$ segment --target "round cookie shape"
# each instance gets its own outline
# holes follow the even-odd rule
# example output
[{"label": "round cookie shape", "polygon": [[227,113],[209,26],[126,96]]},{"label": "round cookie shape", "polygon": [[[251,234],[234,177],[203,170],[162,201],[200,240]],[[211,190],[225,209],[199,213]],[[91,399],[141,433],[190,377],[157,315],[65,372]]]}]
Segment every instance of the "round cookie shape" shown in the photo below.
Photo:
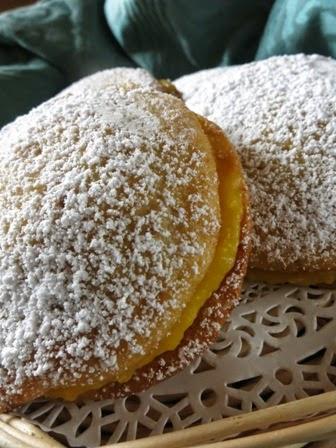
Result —
[{"label": "round cookie shape", "polygon": [[[135,376],[128,381],[130,373],[158,348],[162,340],[171,332],[190,303],[213,260],[221,233],[222,220],[216,157],[210,137],[222,141],[237,169],[241,173],[238,158],[221,132],[187,109],[179,98],[150,88],[126,85],[64,92],[2,129],[0,133],[0,385],[0,410],[6,410],[56,389],[95,384],[107,376],[115,384],[131,384]],[[240,241],[233,268],[201,310],[180,349],[168,357],[166,373],[159,372],[164,377],[184,365],[180,360],[181,348],[193,343],[195,348],[183,358],[189,362],[215,338],[230,309],[237,301],[247,262],[249,227],[249,218],[245,186],[242,181],[243,214],[241,220]],[[126,393],[128,386],[112,387],[107,396]],[[162,377],[146,375],[145,387]],[[198,338],[206,328],[212,328],[202,341]],[[150,361],[143,372],[153,368]]]},{"label": "round cookie shape", "polygon": [[92,75],[83,78],[63,90],[62,94],[78,94],[82,95],[91,91],[102,91],[111,88],[115,90],[116,86],[123,87],[128,90],[139,88],[155,90],[172,94],[176,96],[180,96],[174,85],[167,80],[157,80],[146,70],[139,68],[118,67],[118,68],[102,70]]},{"label": "round cookie shape", "polygon": [[217,68],[185,76],[175,81],[175,85],[182,93],[188,107],[215,122],[225,131],[239,152],[246,175],[251,197],[252,215],[254,223],[253,247],[249,265],[249,276],[258,280],[302,283],[333,283],[336,279],[336,75],[336,61],[321,55],[298,55],[273,57],[265,60],[230,68]]}]

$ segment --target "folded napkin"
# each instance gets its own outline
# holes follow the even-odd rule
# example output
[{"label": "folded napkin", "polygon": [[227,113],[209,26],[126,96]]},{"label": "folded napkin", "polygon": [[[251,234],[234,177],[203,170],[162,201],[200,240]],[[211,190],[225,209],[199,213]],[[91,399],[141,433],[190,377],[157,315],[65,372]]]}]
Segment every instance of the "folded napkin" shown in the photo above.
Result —
[{"label": "folded napkin", "polygon": [[55,94],[70,83],[81,77],[101,69],[119,66],[141,66],[151,71],[155,76],[174,78],[193,71],[216,66],[238,64],[257,59],[261,59],[277,54],[304,53],[318,53],[336,57],[336,0],[192,0],[76,0],[40,0],[37,4],[0,14],[0,127]]}]

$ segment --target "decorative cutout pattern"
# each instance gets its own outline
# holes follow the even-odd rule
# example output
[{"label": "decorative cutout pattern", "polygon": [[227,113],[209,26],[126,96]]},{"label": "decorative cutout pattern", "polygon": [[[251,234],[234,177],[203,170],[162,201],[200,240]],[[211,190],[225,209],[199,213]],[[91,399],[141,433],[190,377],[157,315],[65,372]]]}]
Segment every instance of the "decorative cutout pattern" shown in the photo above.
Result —
[{"label": "decorative cutout pattern", "polygon": [[39,424],[42,429],[50,431],[73,447],[94,447],[103,444],[127,440],[184,428],[244,412],[271,406],[334,389],[336,382],[336,304],[336,290],[311,287],[281,286],[270,286],[262,284],[249,284],[244,291],[241,304],[233,311],[230,322],[225,325],[217,342],[200,359],[176,376],[138,395],[122,399],[80,403],[64,403],[56,401],[36,401],[22,408],[19,414],[24,415]]}]

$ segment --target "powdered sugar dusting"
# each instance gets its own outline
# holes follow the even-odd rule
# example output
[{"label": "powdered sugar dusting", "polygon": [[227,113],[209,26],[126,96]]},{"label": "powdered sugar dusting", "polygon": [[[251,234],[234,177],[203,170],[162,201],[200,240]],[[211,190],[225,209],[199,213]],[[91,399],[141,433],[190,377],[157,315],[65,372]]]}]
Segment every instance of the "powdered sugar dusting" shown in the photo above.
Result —
[{"label": "powdered sugar dusting", "polygon": [[254,223],[253,248],[250,267],[275,270],[323,270],[336,269],[336,61],[317,55],[295,55],[278,57],[237,67],[212,69],[183,77],[175,82],[176,87],[183,93],[187,106],[220,125],[236,146],[247,174],[251,197]]},{"label": "powdered sugar dusting", "polygon": [[218,186],[215,165],[205,146],[195,146],[197,121],[175,97],[145,88],[130,89],[110,87],[104,90],[64,92],[3,129],[0,135],[0,388],[5,394],[0,400],[18,392],[27,378],[42,377],[46,387],[74,384],[78,379],[118,370],[124,359],[142,354],[155,345],[169,332],[170,326],[182,311],[212,259],[219,228]]},{"label": "powdered sugar dusting", "polygon": [[162,90],[162,87],[158,81],[147,71],[140,68],[136,68],[118,67],[120,68],[109,69],[100,71],[90,76],[83,78],[66,88],[62,93],[80,93],[92,91],[97,91],[110,88],[114,89],[117,85],[121,85],[131,87],[141,87],[152,88],[156,90]]}]

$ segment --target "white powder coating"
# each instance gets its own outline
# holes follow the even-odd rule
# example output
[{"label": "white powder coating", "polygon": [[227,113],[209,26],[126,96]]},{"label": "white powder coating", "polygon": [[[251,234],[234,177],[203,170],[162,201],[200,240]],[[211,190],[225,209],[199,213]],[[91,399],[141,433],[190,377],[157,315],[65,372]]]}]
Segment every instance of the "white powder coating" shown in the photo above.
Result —
[{"label": "white powder coating", "polygon": [[20,393],[27,378],[42,378],[45,387],[74,384],[81,378],[117,371],[125,358],[140,355],[169,333],[171,322],[177,319],[211,261],[219,230],[218,180],[214,161],[206,145],[197,144],[196,133],[198,122],[184,107],[181,101],[169,95],[144,88],[130,90],[110,87],[109,89],[86,92],[62,93],[1,130],[0,141],[0,406],[11,394]]},{"label": "white powder coating", "polygon": [[135,68],[120,67],[118,68],[102,70],[90,76],[85,77],[67,87],[62,93],[83,93],[88,91],[105,89],[110,87],[115,88],[117,84],[125,86],[152,88],[156,90],[163,90],[163,89],[159,82],[147,71],[140,68]]},{"label": "white powder coating", "polygon": [[218,124],[227,134],[237,148],[247,175],[251,198],[254,224],[253,249],[249,267],[276,270],[317,270],[336,269],[336,61],[319,55],[282,56],[231,68],[217,68],[182,77],[174,83],[182,93],[188,107]]}]

